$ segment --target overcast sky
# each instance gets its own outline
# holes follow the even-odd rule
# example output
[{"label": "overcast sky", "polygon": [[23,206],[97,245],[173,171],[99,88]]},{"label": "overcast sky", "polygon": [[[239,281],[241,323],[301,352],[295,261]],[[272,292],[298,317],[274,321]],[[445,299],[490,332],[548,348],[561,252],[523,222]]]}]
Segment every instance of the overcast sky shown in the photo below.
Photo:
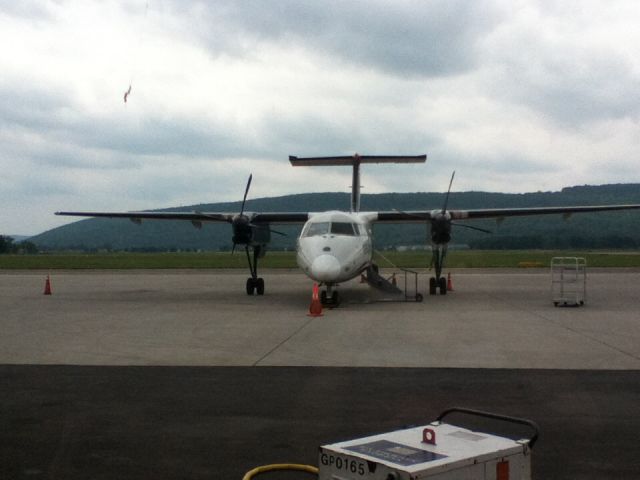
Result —
[{"label": "overcast sky", "polygon": [[[452,171],[457,170],[454,190],[517,192],[557,190],[569,185],[640,182],[640,4],[637,0],[571,1],[506,0],[502,1],[301,1],[297,0],[211,1],[28,1],[0,0],[0,234],[35,234],[75,219],[52,216],[55,210],[137,210],[241,199],[248,175],[253,174],[252,198],[315,191],[349,191],[350,170],[338,167],[292,168],[287,155],[398,154],[428,154],[427,164],[391,166],[366,165],[363,169],[364,193],[445,191]],[[122,95],[132,85],[126,105]]]}]

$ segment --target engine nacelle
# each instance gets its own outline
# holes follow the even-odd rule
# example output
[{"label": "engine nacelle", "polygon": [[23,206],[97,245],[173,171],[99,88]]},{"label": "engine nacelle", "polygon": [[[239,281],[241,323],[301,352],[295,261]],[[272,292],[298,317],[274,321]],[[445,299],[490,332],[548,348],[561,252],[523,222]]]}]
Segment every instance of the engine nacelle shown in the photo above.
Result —
[{"label": "engine nacelle", "polygon": [[270,242],[271,234],[268,224],[253,224],[248,216],[244,215],[238,215],[233,218],[232,225],[233,234],[232,239],[233,243],[237,245],[264,245]]},{"label": "engine nacelle", "polygon": [[253,228],[248,217],[244,215],[238,215],[233,218],[232,225],[232,229],[233,233],[232,240],[234,244],[239,245],[247,245],[251,243],[253,236]]},{"label": "engine nacelle", "polygon": [[443,212],[438,211],[432,214],[431,223],[431,241],[435,244],[447,244],[451,239],[451,231],[452,227],[451,220],[451,216],[449,212]]}]

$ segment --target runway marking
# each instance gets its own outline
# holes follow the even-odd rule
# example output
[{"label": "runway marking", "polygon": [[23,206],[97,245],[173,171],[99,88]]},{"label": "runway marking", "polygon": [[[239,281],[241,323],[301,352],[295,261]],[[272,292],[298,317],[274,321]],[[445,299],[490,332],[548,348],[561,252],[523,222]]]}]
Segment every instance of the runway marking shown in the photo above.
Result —
[{"label": "runway marking", "polygon": [[252,364],[252,366],[256,366],[263,361],[282,346],[290,340],[296,335],[308,326],[314,319],[314,317],[309,317],[307,321],[287,337],[283,340]]}]

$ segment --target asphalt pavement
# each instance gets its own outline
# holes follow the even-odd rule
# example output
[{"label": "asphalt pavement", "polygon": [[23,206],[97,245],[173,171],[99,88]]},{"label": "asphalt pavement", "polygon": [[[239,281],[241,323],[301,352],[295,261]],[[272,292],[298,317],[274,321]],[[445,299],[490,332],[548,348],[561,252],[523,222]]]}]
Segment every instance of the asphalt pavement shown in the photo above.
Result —
[{"label": "asphalt pavement", "polygon": [[[640,471],[639,439],[640,372],[553,370],[273,367],[131,367],[35,366],[1,366],[0,421],[0,479],[119,479],[124,480],[203,479],[241,479],[244,473],[255,466],[272,463],[291,462],[317,465],[317,450],[320,445],[430,422],[445,408],[460,406],[531,419],[539,424],[541,432],[532,457],[533,479],[637,479]],[[308,478],[303,474],[288,472],[263,477],[269,479]]]},{"label": "asphalt pavement", "polygon": [[[640,271],[622,269],[589,271],[585,306],[576,308],[554,308],[547,271],[470,270],[453,272],[454,291],[445,296],[425,296],[424,302],[376,302],[367,286],[356,281],[342,286],[343,304],[319,317],[307,316],[312,286],[300,272],[266,271],[267,294],[249,298],[244,291],[244,271],[56,272],[51,275],[53,295],[43,296],[45,272],[0,272],[0,479],[239,479],[254,466],[276,462],[317,463],[318,446],[406,427],[427,424],[448,407],[459,406],[530,419],[539,424],[542,432],[533,452],[533,479],[640,479],[640,333],[637,302]],[[305,478],[305,474],[293,472],[263,476],[268,480]],[[421,273],[418,287],[424,291],[428,275]]]}]

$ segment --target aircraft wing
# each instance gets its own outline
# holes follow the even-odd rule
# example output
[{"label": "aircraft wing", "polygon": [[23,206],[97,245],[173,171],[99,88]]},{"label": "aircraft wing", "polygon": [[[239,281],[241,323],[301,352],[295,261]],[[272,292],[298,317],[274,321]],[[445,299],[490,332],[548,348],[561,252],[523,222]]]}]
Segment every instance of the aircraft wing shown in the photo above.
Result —
[{"label": "aircraft wing", "polygon": [[368,214],[367,217],[371,218],[371,221],[379,223],[418,223],[423,222],[432,218],[432,211],[382,211],[372,214]]},{"label": "aircraft wing", "polygon": [[[500,218],[514,216],[522,216],[555,214],[570,215],[574,213],[582,213],[608,211],[615,211],[640,209],[640,204],[627,204],[625,205],[572,206],[520,208],[484,209],[454,210],[447,210],[453,220],[492,218]],[[436,214],[440,213],[439,209],[423,211],[385,211],[377,212],[377,216],[373,220],[374,222],[385,223],[418,223],[430,220]]]},{"label": "aircraft wing", "polygon": [[451,210],[450,212],[453,219],[502,218],[500,217],[557,214],[569,215],[573,213],[582,213],[608,211],[614,211],[640,209],[640,205],[636,204],[630,204],[628,205],[610,205],[588,206],[571,206],[549,207],[517,208],[491,209]]},{"label": "aircraft wing", "polygon": [[[76,212],[63,211],[54,213],[57,215],[66,216],[97,217],[114,218],[127,218],[138,224],[143,220],[177,220],[190,221],[195,223],[208,222],[222,222],[231,223],[237,214],[233,213],[207,212],[149,212],[145,211],[139,212]],[[303,223],[308,220],[309,214],[305,212],[274,212],[254,213],[244,212],[254,223],[274,223],[278,224]]]}]

